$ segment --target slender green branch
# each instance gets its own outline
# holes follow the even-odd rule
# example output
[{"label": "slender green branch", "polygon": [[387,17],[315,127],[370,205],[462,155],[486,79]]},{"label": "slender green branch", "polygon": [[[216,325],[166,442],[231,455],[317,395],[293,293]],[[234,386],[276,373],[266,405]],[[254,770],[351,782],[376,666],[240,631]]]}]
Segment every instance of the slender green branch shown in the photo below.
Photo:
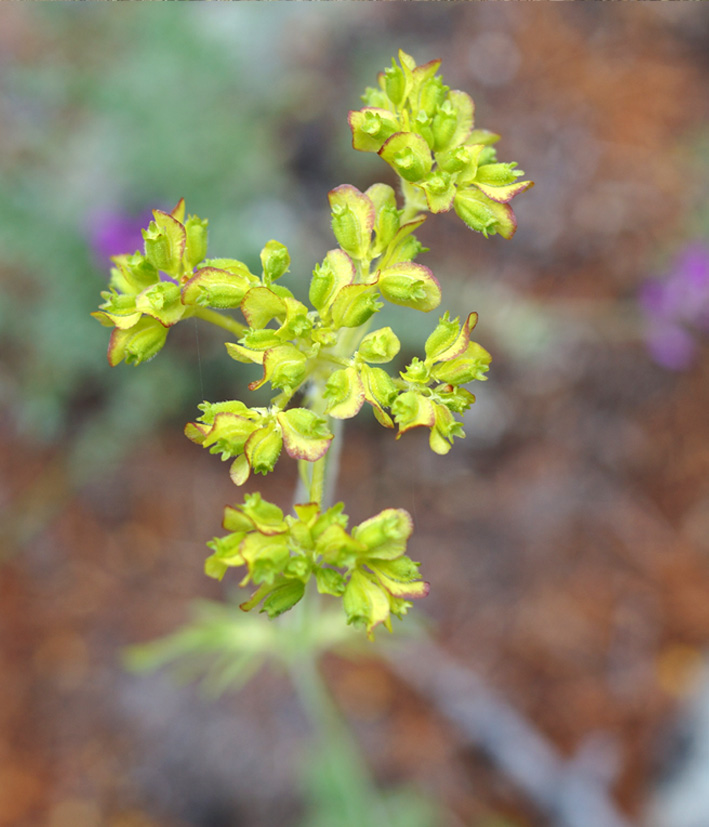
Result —
[{"label": "slender green branch", "polygon": [[248,327],[232,318],[224,315],[217,311],[202,307],[194,307],[192,311],[192,315],[203,320],[222,328],[232,333],[238,338],[248,331]]}]

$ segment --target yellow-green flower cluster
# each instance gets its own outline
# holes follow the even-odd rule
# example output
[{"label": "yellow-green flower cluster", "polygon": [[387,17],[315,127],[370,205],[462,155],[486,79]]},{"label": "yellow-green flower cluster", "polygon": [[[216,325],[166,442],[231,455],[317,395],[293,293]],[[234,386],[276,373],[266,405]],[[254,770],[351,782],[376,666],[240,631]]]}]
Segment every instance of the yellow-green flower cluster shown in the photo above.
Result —
[{"label": "yellow-green flower cluster", "polygon": [[347,623],[364,626],[370,639],[375,627],[383,623],[391,632],[391,615],[402,617],[411,605],[410,600],[427,595],[429,586],[418,575],[418,565],[404,554],[413,527],[410,515],[402,509],[387,509],[347,531],[348,520],[341,503],[323,512],[317,502],[294,506],[294,515],[285,516],[279,507],[263,500],[259,494],[247,495],[242,505],[225,509],[223,526],[229,533],[208,543],[214,553],[206,560],[205,571],[210,576],[221,579],[230,567],[246,567],[247,572],[241,582],[242,587],[251,582],[258,587],[249,600],[240,605],[246,612],[258,606],[272,618],[290,609],[303,597],[307,582],[314,577],[318,592],[342,598]]},{"label": "yellow-green flower cluster", "polygon": [[379,88],[369,88],[363,97],[366,107],[348,114],[355,149],[379,154],[405,182],[418,190],[429,210],[434,213],[446,212],[452,208],[469,227],[487,236],[497,233],[508,239],[515,233],[517,222],[509,203],[514,196],[531,187],[533,182],[517,180],[524,174],[515,163],[499,163],[493,145],[500,137],[483,129],[474,129],[474,102],[466,93],[450,89],[437,74],[440,59],[417,66],[413,58],[400,49],[398,65],[393,58],[392,66],[379,75]]}]

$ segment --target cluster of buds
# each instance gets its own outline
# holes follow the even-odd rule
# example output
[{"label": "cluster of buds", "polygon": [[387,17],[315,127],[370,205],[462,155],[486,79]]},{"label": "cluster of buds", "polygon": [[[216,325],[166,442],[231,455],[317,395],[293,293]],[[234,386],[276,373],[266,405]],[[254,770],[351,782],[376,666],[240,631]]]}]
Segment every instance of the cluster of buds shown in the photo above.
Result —
[{"label": "cluster of buds", "polygon": [[[429,428],[432,451],[447,454],[455,438],[464,436],[460,416],[476,399],[463,385],[486,378],[491,355],[469,337],[478,317],[472,312],[462,321],[445,313],[425,342],[425,353],[393,376],[382,368],[400,353],[400,341],[390,326],[369,331],[370,321],[386,302],[427,313],[441,305],[441,286],[429,268],[414,261],[425,250],[415,235],[428,213],[454,209],[472,229],[509,238],[516,225],[508,200],[532,184],[518,181],[514,164],[497,164],[491,145],[498,137],[473,127],[473,102],[466,94],[449,90],[436,75],[439,60],[419,67],[402,51],[399,63],[380,76],[380,89],[366,92],[367,108],[349,115],[356,149],[378,152],[400,176],[404,200],[400,208],[394,188],[379,182],[364,192],[346,184],[329,192],[333,232],[338,244],[313,271],[307,306],[279,281],[291,266],[287,247],[273,239],[262,248],[260,276],[236,259],[207,259],[207,222],[193,215],[186,219],[183,199],[171,213],[154,210],[154,220],[144,232],[144,252],[115,256],[109,291],[95,317],[112,328],[108,362],[139,364],[154,356],[164,345],[170,326],[192,316],[216,324],[233,335],[225,349],[234,360],[259,367],[262,373],[247,386],[253,391],[269,384],[274,394],[266,407],[250,407],[240,400],[202,403],[200,416],[184,428],[188,438],[231,463],[231,479],[240,487],[254,474],[272,472],[283,450],[300,464],[301,477],[310,484],[310,502],[296,506],[293,517],[254,493],[225,514],[226,537],[213,540],[205,571],[220,580],[230,566],[246,566],[248,572],[241,584],[254,583],[258,590],[241,608],[248,610],[260,605],[272,618],[300,601],[312,576],[319,592],[342,598],[348,622],[365,625],[368,636],[380,622],[389,628],[391,615],[402,617],[413,598],[424,596],[429,589],[404,551],[413,526],[408,513],[390,508],[348,531],[341,505],[323,511],[325,459],[334,437],[330,420],[353,418],[367,402],[379,423],[402,434],[416,427]],[[230,315],[240,310],[243,323]]]},{"label": "cluster of buds", "polygon": [[246,612],[258,606],[272,618],[292,608],[303,597],[307,582],[314,577],[318,593],[341,597],[348,622],[365,627],[371,639],[374,627],[382,623],[391,631],[391,615],[401,618],[411,606],[410,599],[427,595],[429,585],[420,579],[417,564],[404,554],[413,526],[409,514],[401,509],[387,509],[347,531],[348,519],[340,503],[323,512],[317,503],[294,505],[294,515],[285,516],[279,507],[263,500],[258,493],[247,495],[242,505],[225,509],[223,525],[228,534],[209,543],[213,553],[206,561],[205,570],[208,575],[220,580],[229,567],[247,567],[247,573],[241,582],[242,586],[252,583],[258,587],[249,600],[240,606]]},{"label": "cluster of buds", "polygon": [[403,180],[418,190],[431,213],[447,212],[452,208],[469,227],[487,236],[497,233],[508,239],[515,233],[517,223],[509,203],[513,197],[532,186],[532,182],[517,180],[524,174],[515,163],[498,163],[493,145],[500,137],[486,130],[474,128],[474,102],[466,93],[450,89],[436,73],[442,61],[436,60],[417,66],[411,55],[399,50],[399,64],[392,58],[392,66],[379,75],[379,88],[367,88],[363,99],[367,106],[349,114],[354,149],[378,153]]}]

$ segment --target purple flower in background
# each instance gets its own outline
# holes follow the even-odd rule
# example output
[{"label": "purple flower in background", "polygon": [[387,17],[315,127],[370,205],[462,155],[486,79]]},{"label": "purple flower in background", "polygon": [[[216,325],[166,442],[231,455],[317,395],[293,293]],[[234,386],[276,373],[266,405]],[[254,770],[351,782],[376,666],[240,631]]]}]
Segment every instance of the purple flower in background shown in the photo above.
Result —
[{"label": "purple flower in background", "polygon": [[143,247],[142,229],[147,228],[152,218],[152,210],[146,210],[138,214],[133,214],[117,209],[102,209],[93,214],[89,220],[88,233],[90,246],[97,263],[102,269],[110,266],[110,257],[121,254],[132,254],[137,250],[142,251]]},{"label": "purple flower in background", "polygon": [[647,318],[646,342],[653,359],[659,364],[673,370],[687,369],[696,355],[698,334],[709,332],[709,246],[698,242],[687,246],[677,260],[672,270],[664,279],[648,281],[642,286],[639,297],[640,304]]}]

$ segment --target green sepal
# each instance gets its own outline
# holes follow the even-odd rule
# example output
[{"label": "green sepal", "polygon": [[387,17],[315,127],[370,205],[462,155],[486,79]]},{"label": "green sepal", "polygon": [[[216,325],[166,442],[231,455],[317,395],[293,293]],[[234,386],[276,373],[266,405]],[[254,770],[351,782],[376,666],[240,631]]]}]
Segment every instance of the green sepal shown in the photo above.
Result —
[{"label": "green sepal", "polygon": [[269,240],[260,253],[260,258],[263,270],[263,280],[266,287],[281,277],[289,270],[291,260],[288,249],[285,245],[275,240]]},{"label": "green sepal", "polygon": [[419,95],[419,109],[425,111],[429,117],[434,118],[439,107],[443,104],[450,89],[443,82],[441,77],[433,77],[429,78],[421,84]]},{"label": "green sepal", "polygon": [[222,525],[225,530],[234,533],[246,533],[255,529],[255,521],[245,513],[244,514],[243,505],[237,507],[225,506]]},{"label": "green sepal", "polygon": [[359,569],[355,569],[351,575],[343,595],[343,607],[347,617],[347,623],[355,625],[365,625],[368,639],[373,640],[373,630],[379,624],[388,622],[390,614],[390,606],[387,594],[373,576]]},{"label": "green sepal", "polygon": [[454,182],[450,174],[444,171],[436,170],[419,184],[424,191],[430,211],[435,214],[449,211],[453,205],[456,189]]},{"label": "green sepal", "polygon": [[223,578],[229,567],[225,562],[214,555],[212,555],[205,560],[204,567],[204,572],[206,576],[221,581]]},{"label": "green sepal", "polygon": [[415,427],[432,427],[435,423],[435,413],[434,406],[431,400],[414,391],[407,391],[400,394],[394,401],[391,406],[392,413],[399,428],[398,436]]},{"label": "green sepal", "polygon": [[346,581],[344,576],[339,572],[333,569],[321,566],[316,566],[315,571],[317,589],[320,594],[326,594],[338,597],[342,596],[346,587]]},{"label": "green sepal", "polygon": [[229,474],[232,481],[235,485],[240,486],[244,485],[251,473],[251,467],[245,454],[241,454],[235,458],[230,467]]},{"label": "green sepal", "polygon": [[429,268],[423,265],[410,262],[404,262],[388,266],[379,272],[377,285],[383,297],[394,304],[408,307],[425,312],[435,309],[441,302],[441,290],[438,282]]},{"label": "green sepal", "polygon": [[221,538],[215,538],[206,545],[214,551],[213,557],[217,558],[227,566],[239,566],[244,565],[244,559],[240,551],[241,543],[246,535],[246,532],[233,532]]},{"label": "green sepal", "polygon": [[292,408],[276,415],[278,422],[281,427],[284,447],[291,458],[313,462],[323,457],[329,448],[333,435],[329,430],[326,419],[305,408]]},{"label": "green sepal", "polygon": [[137,252],[135,254],[114,256],[111,260],[117,266],[111,270],[111,285],[115,287],[124,293],[137,294],[152,284],[156,283],[159,279],[159,274],[157,270],[147,259],[144,255]]},{"label": "green sepal", "polygon": [[278,295],[272,288],[257,286],[248,290],[241,303],[241,310],[249,325],[253,329],[260,329],[265,327],[271,320],[275,318],[282,322],[285,318],[287,311],[285,300]]},{"label": "green sepal", "polygon": [[[424,249],[412,234],[426,221],[426,216],[421,216],[411,221],[406,223],[399,228],[389,245],[388,249],[383,256],[379,264],[379,268],[384,268],[390,265],[412,260],[420,252]],[[412,239],[417,243],[413,251],[409,249],[409,245]]]},{"label": "green sepal", "polygon": [[348,119],[349,125],[352,132],[352,145],[355,150],[367,152],[378,152],[384,143],[389,137],[400,129],[399,122],[395,115],[386,109],[374,107],[366,107],[361,110],[348,112]]},{"label": "green sepal", "polygon": [[406,556],[391,560],[367,560],[367,566],[375,575],[380,584],[393,596],[402,599],[415,599],[425,597],[429,592],[431,585],[421,579],[418,569],[419,565]]},{"label": "green sepal", "polygon": [[478,314],[474,312],[470,313],[461,327],[457,318],[451,321],[447,312],[446,312],[426,341],[425,346],[426,360],[429,362],[450,360],[464,353],[468,345],[471,331],[476,325],[478,318]]},{"label": "green sepal", "polygon": [[99,310],[90,314],[106,327],[116,327],[122,330],[126,330],[135,326],[140,319],[142,314],[140,310],[136,309],[136,299],[135,295],[128,295],[104,290],[101,295],[105,300]]},{"label": "green sepal", "polygon": [[369,363],[379,364],[388,363],[399,353],[401,345],[398,338],[390,327],[385,327],[372,332],[366,335],[363,339],[358,349],[357,354],[360,358]]},{"label": "green sepal", "polygon": [[243,345],[250,350],[263,351],[279,346],[283,340],[278,331],[268,328],[257,330],[248,330],[240,340]]},{"label": "green sepal", "polygon": [[245,274],[232,272],[214,267],[202,267],[183,286],[181,296],[182,304],[223,309],[240,307],[242,300],[251,287],[251,282]]},{"label": "green sepal", "polygon": [[283,443],[281,434],[274,421],[269,421],[265,427],[260,427],[253,431],[246,442],[244,448],[244,452],[252,472],[265,474],[273,470],[279,457]]},{"label": "green sepal", "polygon": [[481,183],[476,180],[475,185],[486,195],[491,199],[499,203],[507,203],[512,200],[515,196],[529,189],[534,186],[534,182],[530,181],[520,182],[504,186],[495,186]]},{"label": "green sepal", "polygon": [[245,496],[243,504],[236,508],[245,516],[260,533],[268,535],[273,535],[287,532],[287,524],[282,510],[275,504],[263,499],[259,493],[256,492]]},{"label": "green sepal", "polygon": [[342,568],[352,566],[361,555],[366,552],[366,547],[349,535],[342,525],[333,523],[318,535],[315,546],[316,553],[320,555],[325,562]]},{"label": "green sepal", "polygon": [[387,67],[384,71],[384,90],[388,98],[395,106],[399,106],[404,102],[409,90],[407,87],[407,78],[402,68],[397,65],[395,58],[392,58],[392,67]]},{"label": "green sepal", "polygon": [[377,292],[374,286],[366,284],[351,284],[341,288],[337,294],[331,306],[331,312],[333,323],[336,327],[359,327],[371,318],[383,305],[377,299]]},{"label": "green sepal", "polygon": [[229,413],[218,413],[208,431],[200,438],[195,430],[185,430],[186,436],[204,447],[210,449],[210,453],[221,454],[223,460],[236,456],[244,451],[245,444],[255,430],[260,427],[258,423],[237,414]]},{"label": "green sepal", "polygon": [[425,139],[419,135],[409,132],[397,132],[388,139],[377,153],[405,180],[414,183],[418,182],[422,179],[432,170],[433,158],[429,146]]},{"label": "green sepal", "polygon": [[486,185],[493,188],[505,187],[517,183],[517,179],[525,174],[523,171],[518,169],[516,163],[499,163],[488,163],[479,165],[475,181],[476,185]]},{"label": "green sepal", "polygon": [[393,188],[386,184],[376,183],[366,190],[365,195],[370,198],[374,206],[376,214],[374,228],[376,240],[371,250],[373,256],[380,255],[394,238],[400,227],[400,221],[401,211],[397,209],[396,197]]},{"label": "green sepal", "polygon": [[471,145],[480,144],[486,146],[490,146],[496,143],[500,140],[501,136],[498,134],[485,129],[473,129],[470,133],[466,141],[466,145]]},{"label": "green sepal", "polygon": [[365,397],[364,388],[358,372],[353,366],[333,371],[328,378],[323,395],[327,401],[326,414],[337,419],[348,419],[357,415],[362,407]]},{"label": "green sepal", "polygon": [[432,374],[438,381],[452,385],[462,385],[474,380],[485,380],[491,359],[491,355],[481,346],[474,342],[469,342],[463,354],[435,365],[432,370]]},{"label": "green sepal", "polygon": [[186,208],[185,200],[182,196],[178,201],[174,208],[170,211],[170,215],[174,218],[179,222],[184,224],[184,219]]},{"label": "green sepal", "polygon": [[458,116],[455,108],[450,101],[446,101],[438,110],[433,117],[431,128],[433,140],[432,145],[435,152],[440,152],[445,150],[455,143],[453,140],[455,135],[458,123]]},{"label": "green sepal", "polygon": [[218,414],[223,413],[237,414],[252,420],[258,420],[263,415],[259,410],[250,408],[243,402],[239,400],[229,400],[214,403],[205,401],[198,405],[198,409],[202,412],[198,420],[207,425],[211,425]]},{"label": "green sepal", "polygon": [[393,423],[388,414],[384,411],[384,407],[389,407],[397,394],[397,388],[393,380],[385,370],[371,367],[364,363],[359,369],[360,375],[363,385],[366,401],[372,406],[375,417],[379,423],[388,428],[393,428]]},{"label": "green sepal", "polygon": [[166,327],[170,327],[180,321],[185,312],[185,306],[181,303],[179,286],[171,282],[159,282],[147,288],[136,297],[136,309],[147,315],[156,319]]},{"label": "green sepal", "polygon": [[181,268],[186,245],[186,233],[184,225],[171,215],[160,210],[153,210],[154,220],[150,224],[147,230],[142,231],[145,247],[145,255],[153,267],[172,276],[177,276]]},{"label": "green sepal", "polygon": [[108,361],[111,366],[115,366],[124,360],[128,364],[137,365],[149,361],[161,350],[165,343],[167,337],[168,329],[155,319],[149,316],[143,316],[138,322],[129,329],[123,330],[115,328],[110,338],[108,349]]},{"label": "green sepal", "polygon": [[335,297],[343,287],[352,283],[355,277],[355,267],[351,258],[342,250],[329,250],[322,264],[314,269],[309,292],[309,298],[311,303],[322,315],[331,304]]},{"label": "green sepal", "polygon": [[264,373],[261,379],[249,383],[249,390],[255,390],[261,387],[266,381],[270,382],[273,388],[294,390],[300,385],[307,375],[307,356],[291,344],[285,344],[265,350],[263,363]]},{"label": "green sepal", "polygon": [[201,219],[195,215],[190,215],[184,225],[186,236],[186,248],[185,257],[187,265],[190,270],[195,267],[206,258],[207,250],[208,230],[207,232],[208,222],[206,219]]},{"label": "green sepal", "polygon": [[461,423],[454,418],[450,410],[443,405],[434,404],[435,416],[435,422],[430,434],[429,445],[434,452],[440,455],[446,455],[450,450],[454,437],[464,438],[465,434]]},{"label": "green sepal", "polygon": [[254,363],[263,365],[264,361],[265,352],[256,350],[251,350],[237,343],[227,342],[225,345],[229,356],[235,360],[245,364]]},{"label": "green sepal", "polygon": [[238,260],[229,258],[215,258],[213,259],[207,259],[202,262],[204,268],[210,267],[236,275],[248,280],[250,284],[256,286],[259,282],[258,277],[250,271],[246,264]]},{"label": "green sepal", "polygon": [[455,177],[455,184],[459,187],[464,186],[474,181],[477,174],[479,159],[484,149],[484,145],[464,145],[443,153],[437,154],[438,169]]},{"label": "green sepal", "polygon": [[425,362],[416,357],[414,357],[404,370],[400,372],[401,378],[408,383],[416,383],[424,385],[428,384],[431,375],[430,370],[430,366]]},{"label": "green sepal", "polygon": [[435,389],[436,397],[452,412],[462,414],[476,402],[476,396],[466,389],[461,387],[457,387],[450,385],[440,385]]},{"label": "green sepal", "polygon": [[474,187],[457,191],[454,201],[454,207],[457,214],[469,228],[482,233],[486,237],[498,233],[504,238],[509,239],[514,235],[517,226],[516,219],[512,210],[508,205],[498,203],[489,198],[482,192]]},{"label": "green sepal", "polygon": [[257,532],[253,532],[246,535],[240,547],[241,553],[248,567],[250,578],[257,584],[266,583],[270,585],[282,579],[281,574],[290,556],[287,537],[285,534],[268,535]]},{"label": "green sepal", "polygon": [[368,560],[374,558],[381,560],[392,560],[404,554],[407,542],[413,531],[413,522],[409,513],[403,509],[389,508],[355,526],[352,531],[352,537],[365,546],[366,550],[364,557]]},{"label": "green sepal", "polygon": [[292,608],[302,599],[305,589],[305,583],[299,579],[280,576],[271,583],[262,585],[254,594],[250,600],[240,605],[241,610],[248,611],[254,608],[263,601],[261,612],[266,612],[271,620]]},{"label": "green sepal", "polygon": [[472,130],[474,117],[474,104],[472,99],[467,93],[457,90],[453,90],[449,92],[444,109],[446,109],[449,104],[455,113],[457,121],[455,129],[451,138],[449,139],[448,146],[456,146],[461,144],[469,138]]},{"label": "green sepal", "polygon": [[355,259],[362,259],[366,257],[370,245],[372,232],[375,220],[375,209],[373,203],[367,196],[352,185],[345,184],[337,187],[329,192],[328,197],[332,213],[332,224],[333,232],[342,249]]}]

